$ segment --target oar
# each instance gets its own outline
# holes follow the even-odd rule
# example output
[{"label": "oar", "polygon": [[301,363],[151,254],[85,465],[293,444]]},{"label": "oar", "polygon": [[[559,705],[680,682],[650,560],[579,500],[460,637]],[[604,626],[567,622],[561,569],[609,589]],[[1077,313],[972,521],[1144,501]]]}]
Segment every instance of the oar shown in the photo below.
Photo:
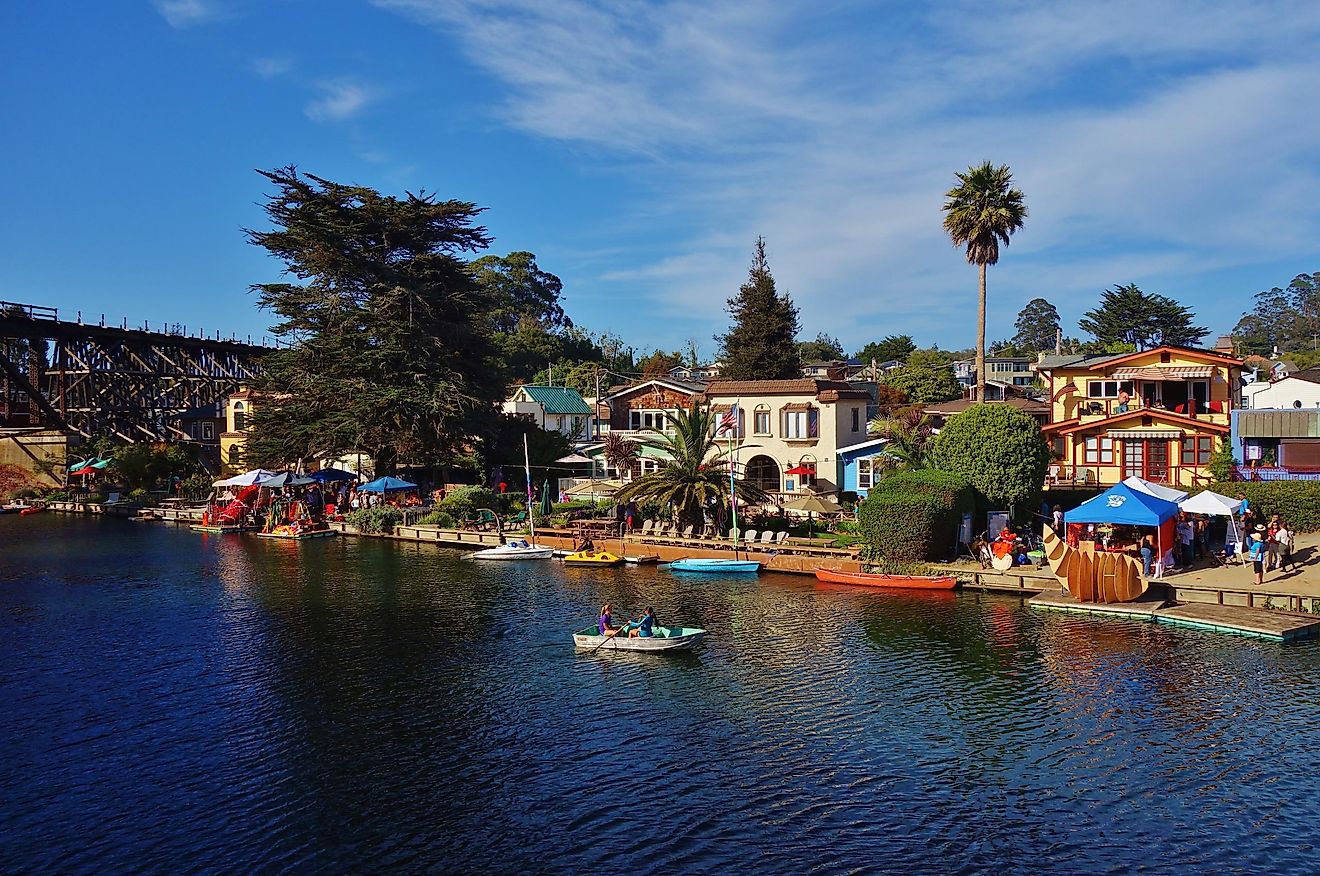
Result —
[{"label": "oar", "polygon": [[605,636],[605,639],[590,652],[589,656],[594,655],[604,644],[624,630],[629,625],[627,623]]}]

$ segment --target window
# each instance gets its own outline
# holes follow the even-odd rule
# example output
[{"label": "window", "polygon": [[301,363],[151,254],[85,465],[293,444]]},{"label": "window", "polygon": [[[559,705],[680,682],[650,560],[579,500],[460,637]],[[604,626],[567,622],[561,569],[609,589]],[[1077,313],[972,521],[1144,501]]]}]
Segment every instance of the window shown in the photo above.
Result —
[{"label": "window", "polygon": [[664,410],[631,410],[630,415],[630,430],[645,430],[666,431],[667,423]]},{"label": "window", "polygon": [[1120,392],[1127,393],[1130,397],[1133,393],[1133,382],[1129,380],[1120,381],[1112,380],[1096,380],[1088,382],[1088,398],[1117,398]]},{"label": "window", "polygon": [[818,409],[812,408],[805,411],[783,411],[783,421],[782,438],[790,440],[802,440],[818,438]]},{"label": "window", "polygon": [[857,486],[858,490],[868,490],[872,487],[873,481],[872,458],[861,458],[857,460]]},{"label": "window", "polygon": [[771,432],[771,412],[769,406],[761,405],[754,410],[754,434],[768,436]]},{"label": "window", "polygon": [[245,427],[245,413],[240,410],[235,410],[233,417],[234,423],[234,432],[243,431]]},{"label": "window", "polygon": [[860,410],[855,407],[851,409],[851,431],[855,433],[859,431],[860,425]]},{"label": "window", "polygon": [[1112,464],[1114,460],[1113,449],[1113,438],[1097,436],[1086,438],[1084,448],[1084,461],[1089,464]]},{"label": "window", "polygon": [[1189,437],[1182,439],[1181,463],[1185,466],[1198,465],[1203,466],[1209,463],[1212,450],[1212,438],[1208,436],[1199,436],[1197,437]]},{"label": "window", "polygon": [[201,423],[201,432],[200,436],[201,440],[208,441],[213,440],[214,436],[213,431],[213,425],[210,421]]},{"label": "window", "polygon": [[229,450],[228,461],[230,465],[239,465],[242,461],[242,447],[236,444],[231,446]]}]

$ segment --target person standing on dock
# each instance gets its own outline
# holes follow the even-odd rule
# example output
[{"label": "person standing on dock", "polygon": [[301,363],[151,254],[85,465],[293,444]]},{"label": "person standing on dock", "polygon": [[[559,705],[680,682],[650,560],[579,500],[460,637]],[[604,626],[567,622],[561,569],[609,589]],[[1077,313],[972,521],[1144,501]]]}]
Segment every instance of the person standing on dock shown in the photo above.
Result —
[{"label": "person standing on dock", "polygon": [[1278,567],[1281,572],[1286,567],[1290,572],[1296,568],[1292,560],[1293,534],[1285,521],[1281,519],[1275,537],[1278,547]]}]

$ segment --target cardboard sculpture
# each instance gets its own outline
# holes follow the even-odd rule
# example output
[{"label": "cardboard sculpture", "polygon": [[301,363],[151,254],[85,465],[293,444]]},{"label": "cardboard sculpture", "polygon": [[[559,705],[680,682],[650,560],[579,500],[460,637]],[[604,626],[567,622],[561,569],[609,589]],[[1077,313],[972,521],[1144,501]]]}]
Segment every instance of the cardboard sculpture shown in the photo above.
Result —
[{"label": "cardboard sculpture", "polygon": [[1047,559],[1055,576],[1078,601],[1106,603],[1134,601],[1144,594],[1148,584],[1142,576],[1141,562],[1126,554],[1100,552],[1090,548],[1074,548],[1068,545],[1047,526],[1044,530],[1044,546]]}]

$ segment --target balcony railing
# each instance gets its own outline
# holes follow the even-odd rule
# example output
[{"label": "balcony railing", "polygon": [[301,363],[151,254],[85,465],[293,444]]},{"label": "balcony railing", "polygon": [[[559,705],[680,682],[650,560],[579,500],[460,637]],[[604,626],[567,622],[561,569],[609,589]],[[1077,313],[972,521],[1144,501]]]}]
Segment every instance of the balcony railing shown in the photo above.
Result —
[{"label": "balcony railing", "polygon": [[1116,399],[1096,399],[1084,398],[1077,401],[1075,415],[1082,418],[1091,417],[1104,418],[1118,413],[1142,410],[1151,411],[1163,410],[1196,418],[1228,418],[1226,402],[1215,401],[1190,408],[1187,403],[1164,406],[1146,405],[1134,399],[1128,400],[1126,411],[1118,411],[1121,403]]},{"label": "balcony railing", "polygon": [[1235,466],[1233,472],[1233,480],[1238,481],[1320,480],[1320,468],[1314,467],[1292,466]]}]

